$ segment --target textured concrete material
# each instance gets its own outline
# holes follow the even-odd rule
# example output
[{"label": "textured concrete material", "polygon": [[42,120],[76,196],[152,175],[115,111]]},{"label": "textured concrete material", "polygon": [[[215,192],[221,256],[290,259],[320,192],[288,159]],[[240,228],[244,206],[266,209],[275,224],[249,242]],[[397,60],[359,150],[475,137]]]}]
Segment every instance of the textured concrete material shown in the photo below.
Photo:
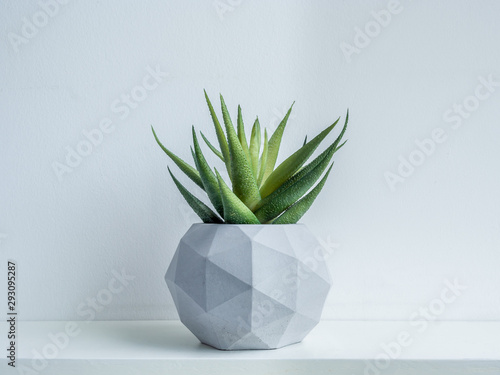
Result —
[{"label": "textured concrete material", "polygon": [[323,257],[324,249],[304,225],[238,225],[194,224],[181,240],[165,277],[181,320],[192,333],[202,342],[217,348],[227,350],[252,349],[273,349],[300,342],[319,322],[323,306],[331,285],[331,279]]}]

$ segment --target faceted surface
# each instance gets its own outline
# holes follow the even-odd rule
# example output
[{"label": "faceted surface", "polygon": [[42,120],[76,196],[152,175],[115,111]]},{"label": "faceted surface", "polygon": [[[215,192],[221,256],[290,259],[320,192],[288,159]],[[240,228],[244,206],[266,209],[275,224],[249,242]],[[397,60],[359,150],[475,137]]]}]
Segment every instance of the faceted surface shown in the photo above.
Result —
[{"label": "faceted surface", "polygon": [[324,260],[324,249],[304,225],[256,225],[194,224],[182,238],[166,274],[165,278],[182,322],[201,342],[222,350],[263,349],[274,349],[300,342],[318,323],[332,281]]}]

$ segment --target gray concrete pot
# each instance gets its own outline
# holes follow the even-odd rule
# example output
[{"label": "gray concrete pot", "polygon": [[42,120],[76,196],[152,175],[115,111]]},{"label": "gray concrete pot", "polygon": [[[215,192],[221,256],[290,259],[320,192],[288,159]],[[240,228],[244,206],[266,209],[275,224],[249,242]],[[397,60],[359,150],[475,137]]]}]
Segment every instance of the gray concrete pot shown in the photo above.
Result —
[{"label": "gray concrete pot", "polygon": [[224,350],[261,349],[274,349],[300,342],[319,322],[324,303],[331,286],[331,280],[324,258],[325,251],[317,240],[304,225],[239,225],[217,224],[194,224],[182,238],[166,274],[165,279],[173,298],[182,323],[203,343]]}]

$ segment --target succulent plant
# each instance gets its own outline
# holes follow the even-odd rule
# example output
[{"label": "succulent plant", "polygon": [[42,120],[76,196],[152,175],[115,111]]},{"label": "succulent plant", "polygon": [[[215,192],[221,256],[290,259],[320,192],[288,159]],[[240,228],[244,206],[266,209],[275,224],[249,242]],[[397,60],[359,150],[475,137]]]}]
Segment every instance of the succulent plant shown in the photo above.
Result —
[{"label": "succulent plant", "polygon": [[238,105],[237,128],[234,127],[222,95],[220,97],[224,131],[206,92],[205,96],[215,129],[220,149],[218,149],[200,132],[202,138],[210,150],[221,159],[224,164],[231,182],[230,188],[217,170],[209,166],[201,148],[194,125],[192,129],[193,143],[191,150],[194,161],[194,167],[174,154],[161,143],[152,127],[153,133],[157,143],[176,165],[196,184],[206,193],[215,210],[207,206],[184,187],[168,168],[172,179],[187,202],[204,223],[251,224],[295,224],[305,214],[321,191],[333,167],[332,157],[345,143],[340,144],[347,127],[349,113],[347,112],[343,129],[333,143],[310,163],[304,166],[320,144],[338,123],[340,118],[310,141],[305,140],[303,146],[276,167],[277,158],[283,135],[293,104],[270,138],[266,129],[263,136],[258,118],[254,121],[249,144],[246,137],[241,108]]}]

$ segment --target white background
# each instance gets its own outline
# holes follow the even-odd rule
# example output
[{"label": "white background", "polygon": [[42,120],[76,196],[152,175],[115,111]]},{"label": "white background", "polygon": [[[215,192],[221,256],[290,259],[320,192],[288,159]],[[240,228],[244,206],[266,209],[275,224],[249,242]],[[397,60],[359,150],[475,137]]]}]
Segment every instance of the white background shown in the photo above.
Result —
[{"label": "white background", "polygon": [[[334,253],[328,261],[335,282],[324,312],[324,319],[406,319],[439,298],[447,279],[468,287],[437,318],[455,320],[500,320],[500,270],[499,86],[478,91],[488,99],[473,99],[480,76],[500,81],[500,5],[495,1],[401,1],[388,21],[377,29],[372,12],[388,10],[388,1],[180,1],[70,1],[44,20],[38,1],[3,1],[0,6],[0,129],[0,235],[1,283],[5,284],[6,259],[17,260],[20,319],[72,320],[90,318],[87,298],[110,296],[105,292],[115,270],[136,277],[104,307],[98,304],[95,319],[176,319],[177,315],[163,277],[181,236],[197,218],[187,210],[165,167],[171,163],[155,144],[149,126],[153,124],[164,143],[189,161],[192,123],[215,141],[203,94],[204,87],[215,102],[221,91],[234,117],[241,103],[247,124],[258,115],[261,123],[273,129],[290,104],[296,101],[281,158],[297,148],[306,134],[313,136],[350,108],[349,142],[336,156],[332,176],[314,206],[302,221],[322,240],[333,244]],[[392,190],[384,177],[386,172],[397,173],[400,157],[407,159],[417,148],[415,141],[430,137],[437,127],[443,129],[446,139]],[[66,155],[106,118],[112,120],[111,130],[80,164],[58,178],[53,165],[65,163]],[[148,74],[147,66],[169,73],[129,114],[112,109],[113,102],[133,91]],[[471,109],[456,130],[443,116],[465,101]],[[373,36],[348,57],[341,46],[360,44],[359,31],[367,27]],[[43,25],[19,46],[13,34],[23,37],[23,24],[32,21]],[[0,284],[2,302],[7,287]],[[192,186],[175,168],[182,181]]]}]

